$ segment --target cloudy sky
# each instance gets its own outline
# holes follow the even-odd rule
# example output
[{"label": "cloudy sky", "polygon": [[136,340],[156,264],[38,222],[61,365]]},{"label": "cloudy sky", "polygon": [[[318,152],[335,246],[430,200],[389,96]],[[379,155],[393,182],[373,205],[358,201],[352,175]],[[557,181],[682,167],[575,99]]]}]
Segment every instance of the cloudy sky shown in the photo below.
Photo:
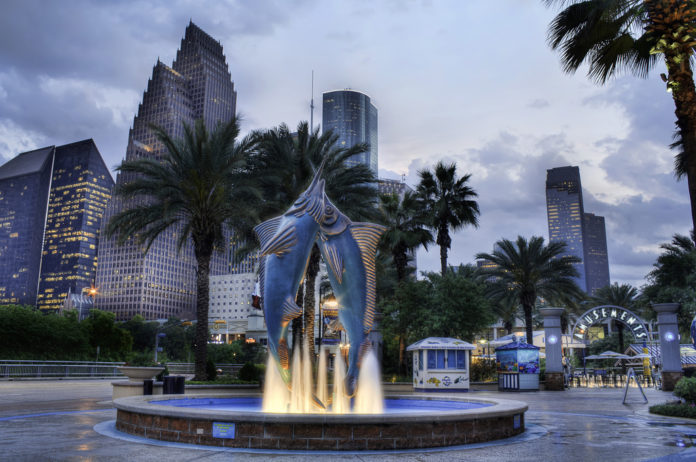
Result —
[{"label": "cloudy sky", "polygon": [[[662,244],[675,233],[688,233],[690,222],[686,181],[676,182],[672,173],[673,155],[668,148],[673,130],[673,104],[656,69],[648,80],[622,76],[602,88],[588,81],[582,72],[571,77],[560,70],[559,58],[546,44],[546,29],[555,12],[545,8],[540,0],[460,1],[277,0],[233,1],[156,0],[133,2],[4,0],[0,20],[0,161],[37,147],[93,138],[110,168],[117,166],[125,154],[128,131],[157,58],[170,65],[190,19],[222,43],[238,94],[238,107],[245,131],[308,119],[312,69],[315,73],[315,102],[321,101],[322,91],[350,88],[368,93],[379,110],[379,176],[398,178],[404,173],[410,185],[417,183],[417,170],[434,165],[440,159],[457,163],[459,174],[472,173],[471,184],[479,194],[480,228],[466,228],[454,236],[450,263],[473,262],[475,253],[491,250],[496,239],[538,235],[547,237],[544,184],[546,169],[567,165],[580,166],[586,211],[606,217],[611,280],[641,285]],[[419,270],[439,270],[438,248],[418,255]],[[322,119],[320,102],[314,121]]]}]

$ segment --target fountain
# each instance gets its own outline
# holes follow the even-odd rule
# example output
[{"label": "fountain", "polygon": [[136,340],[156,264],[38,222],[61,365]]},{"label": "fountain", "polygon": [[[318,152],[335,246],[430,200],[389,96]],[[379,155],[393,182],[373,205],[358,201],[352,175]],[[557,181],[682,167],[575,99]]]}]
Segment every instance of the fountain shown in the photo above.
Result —
[{"label": "fountain", "polygon": [[[375,303],[375,256],[377,243],[384,227],[369,223],[354,223],[332,204],[324,192],[324,181],[320,179],[323,163],[310,186],[284,215],[263,223],[255,229],[261,243],[261,290],[268,335],[268,355],[263,400],[254,394],[231,397],[219,395],[194,395],[182,397],[140,396],[115,400],[117,415],[116,428],[123,432],[160,440],[240,448],[327,450],[401,449],[452,446],[509,437],[524,432],[525,403],[506,400],[473,400],[456,397],[436,398],[414,395],[383,398],[379,365],[367,339],[373,323]],[[328,276],[340,307],[339,319],[347,334],[347,365],[340,351],[335,355],[333,373],[330,377],[326,351],[320,347],[315,388],[309,349],[296,345],[291,360],[287,335],[289,322],[303,313],[294,301],[312,248],[316,242],[327,266]]]}]

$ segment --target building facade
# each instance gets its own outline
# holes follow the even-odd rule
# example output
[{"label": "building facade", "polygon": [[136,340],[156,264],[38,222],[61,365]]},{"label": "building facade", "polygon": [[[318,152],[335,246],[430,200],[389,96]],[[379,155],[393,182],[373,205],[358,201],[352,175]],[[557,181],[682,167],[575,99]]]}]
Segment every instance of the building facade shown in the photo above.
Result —
[{"label": "building facade", "polygon": [[603,287],[609,285],[610,281],[605,222],[604,217],[595,215],[591,213],[584,213],[586,256],[586,280],[588,293],[593,293],[598,289]]},{"label": "building facade", "polygon": [[[236,115],[236,95],[221,44],[191,22],[186,30],[172,67],[167,66],[158,60],[129,133],[126,160],[142,158],[161,159],[167,151],[148,126],[152,124],[160,126],[173,138],[181,138],[184,133],[184,123],[190,126],[198,119],[203,119],[210,130],[220,122],[226,123]],[[97,308],[114,312],[119,320],[129,319],[138,314],[147,319],[159,319],[172,317],[193,318],[195,311],[196,281],[196,261],[191,243],[179,251],[177,241],[182,229],[174,226],[161,234],[145,254],[143,247],[130,240],[119,246],[115,239],[104,240],[99,250],[100,264],[96,282],[100,292],[96,299]],[[211,274],[224,274],[228,269],[227,254],[215,253],[211,262]],[[105,222],[121,211],[134,205],[136,201],[127,203],[115,197],[108,205]],[[125,174],[118,174],[117,184],[127,183],[132,178]]]},{"label": "building facade", "polygon": [[98,237],[103,215],[114,184],[113,180],[93,140],[89,139],[62,146],[53,146],[20,154],[0,168],[0,304],[11,303],[35,305],[44,310],[58,310],[62,308],[69,293],[79,293],[94,284],[97,266]]},{"label": "building facade", "polygon": [[378,109],[370,102],[370,97],[361,92],[350,90],[337,90],[323,93],[322,114],[322,130],[325,132],[330,129],[338,136],[338,147],[349,148],[360,143],[366,143],[370,146],[367,152],[355,155],[347,161],[348,165],[364,164],[370,168],[376,176],[378,172]]},{"label": "building facade", "polygon": [[547,215],[550,242],[564,241],[567,245],[565,255],[572,255],[582,260],[574,265],[579,274],[576,282],[581,289],[591,294],[598,288],[609,284],[608,261],[606,243],[606,234],[604,230],[604,218],[593,214],[585,214],[579,168],[574,166],[567,166],[547,170],[546,189]]},{"label": "building facade", "polygon": [[395,194],[399,196],[399,197],[403,197],[407,191],[412,193],[415,191],[411,187],[402,180],[397,180],[382,178],[378,179],[378,189],[380,195],[391,195]]}]

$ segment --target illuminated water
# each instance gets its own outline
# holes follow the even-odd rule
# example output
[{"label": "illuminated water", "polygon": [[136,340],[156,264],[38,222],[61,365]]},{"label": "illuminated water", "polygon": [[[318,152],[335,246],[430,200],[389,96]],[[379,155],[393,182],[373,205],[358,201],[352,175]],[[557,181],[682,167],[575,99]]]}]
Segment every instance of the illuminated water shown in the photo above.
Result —
[{"label": "illuminated water", "polygon": [[[474,409],[493,406],[489,403],[439,400],[399,399],[385,399],[383,413],[388,414],[420,413],[429,414],[446,411]],[[194,408],[215,411],[258,412],[262,410],[262,398],[203,398],[187,399],[183,398],[158,401],[153,401],[152,404],[172,406],[182,408]]]}]

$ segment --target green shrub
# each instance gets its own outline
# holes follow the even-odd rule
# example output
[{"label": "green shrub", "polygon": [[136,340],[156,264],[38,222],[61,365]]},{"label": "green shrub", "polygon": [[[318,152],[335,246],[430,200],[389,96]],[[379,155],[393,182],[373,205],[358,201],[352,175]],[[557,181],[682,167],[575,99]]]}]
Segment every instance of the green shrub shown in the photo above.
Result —
[{"label": "green shrub", "polygon": [[239,380],[251,382],[258,382],[261,374],[261,370],[257,366],[250,362],[246,362],[243,366],[239,371],[237,376]]},{"label": "green shrub", "polygon": [[675,386],[673,394],[691,404],[696,403],[696,378],[690,378],[684,377],[679,380]]},{"label": "green shrub", "polygon": [[497,377],[497,370],[496,361],[487,359],[478,359],[471,362],[470,378],[471,382],[485,382],[496,381]]},{"label": "green shrub", "polygon": [[649,409],[651,413],[663,415],[667,416],[691,418],[696,418],[696,406],[692,404],[677,403],[679,404],[664,404],[651,406]]}]

